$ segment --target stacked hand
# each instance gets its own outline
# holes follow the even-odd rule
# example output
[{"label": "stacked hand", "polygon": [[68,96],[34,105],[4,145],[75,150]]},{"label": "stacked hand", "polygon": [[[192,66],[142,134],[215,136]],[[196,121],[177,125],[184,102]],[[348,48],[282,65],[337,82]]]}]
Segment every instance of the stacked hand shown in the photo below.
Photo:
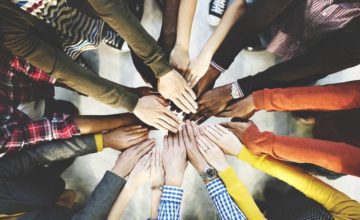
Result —
[{"label": "stacked hand", "polygon": [[165,174],[163,166],[163,156],[159,149],[154,149],[152,153],[151,162],[151,185],[154,187],[163,186],[165,183]]},{"label": "stacked hand", "polygon": [[139,125],[133,125],[135,126],[121,127],[113,130],[103,135],[103,143],[105,147],[111,147],[117,150],[122,150],[126,149],[143,141],[147,139],[148,137],[149,132],[147,128],[143,128]]},{"label": "stacked hand", "polygon": [[218,116],[223,117],[236,117],[244,119],[248,119],[254,115],[255,111],[255,105],[254,100],[252,95],[250,95],[245,98],[241,100],[240,100],[233,104],[227,107],[224,111],[219,114],[218,115]]},{"label": "stacked hand", "polygon": [[195,58],[196,59],[191,60],[191,61],[187,69],[185,77],[186,81],[187,81],[191,88],[193,88],[206,73],[210,65],[211,61],[211,57],[204,57],[200,55]]},{"label": "stacked hand", "polygon": [[142,157],[137,163],[131,172],[127,181],[127,185],[128,184],[132,186],[132,188],[136,189],[145,184],[148,179],[150,178],[151,160],[153,150]]}]

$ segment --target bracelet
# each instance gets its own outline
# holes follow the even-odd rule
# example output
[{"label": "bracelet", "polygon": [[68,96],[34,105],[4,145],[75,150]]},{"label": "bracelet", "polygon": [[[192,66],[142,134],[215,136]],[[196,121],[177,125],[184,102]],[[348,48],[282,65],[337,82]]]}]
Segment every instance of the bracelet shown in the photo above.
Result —
[{"label": "bracelet", "polygon": [[163,190],[163,185],[159,185],[161,186],[151,186],[151,190],[158,190],[162,192]]}]

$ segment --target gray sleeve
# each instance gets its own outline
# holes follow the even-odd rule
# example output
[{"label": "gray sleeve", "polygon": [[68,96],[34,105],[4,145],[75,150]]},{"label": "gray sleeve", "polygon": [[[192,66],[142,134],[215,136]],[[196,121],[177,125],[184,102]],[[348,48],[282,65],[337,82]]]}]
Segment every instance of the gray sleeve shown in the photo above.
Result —
[{"label": "gray sleeve", "polygon": [[72,220],[102,220],[106,218],[118,196],[126,183],[125,179],[109,171],[107,171],[104,176],[100,183],[98,184],[84,208],[77,212],[72,218]]}]

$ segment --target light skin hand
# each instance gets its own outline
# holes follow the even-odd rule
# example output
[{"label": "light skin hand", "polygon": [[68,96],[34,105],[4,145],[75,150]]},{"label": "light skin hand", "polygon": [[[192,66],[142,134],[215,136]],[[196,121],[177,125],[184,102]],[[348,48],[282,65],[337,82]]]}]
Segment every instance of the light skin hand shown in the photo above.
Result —
[{"label": "light skin hand", "polygon": [[208,126],[203,129],[203,131],[204,135],[219,147],[221,148],[223,152],[229,155],[236,156],[240,153],[242,146],[242,144],[236,135],[224,127],[220,125],[217,125],[213,126]]},{"label": "light skin hand", "polygon": [[182,130],[182,138],[181,138],[185,144],[185,147],[187,152],[187,156],[190,162],[198,172],[198,173],[202,173],[207,167],[209,167],[205,159],[201,154],[197,146],[196,137],[200,135],[200,131],[198,126],[194,123],[187,120],[185,126]]},{"label": "light skin hand", "polygon": [[159,149],[153,149],[152,155],[151,158],[151,185],[155,187],[159,186],[163,186],[165,183],[165,174],[163,166],[163,156]]},{"label": "light skin hand", "polygon": [[149,152],[140,159],[137,163],[134,168],[131,172],[128,179],[127,184],[131,185],[134,189],[138,189],[140,187],[144,184],[145,184],[148,179],[149,181],[150,176],[151,160],[151,152]]},{"label": "light skin hand", "polygon": [[206,57],[200,54],[199,56],[198,56],[190,62],[188,69],[186,73],[186,77],[185,78],[192,89],[206,73],[210,65],[211,61],[211,57]]},{"label": "light skin hand", "polygon": [[[223,123],[222,126],[224,126],[226,128],[230,129],[230,131],[236,135],[242,142],[246,130],[253,124],[255,124],[251,121],[247,121],[249,122],[231,122]],[[244,144],[246,144],[245,142]]]},{"label": "light skin hand", "polygon": [[104,147],[110,147],[114,149],[122,151],[147,139],[148,137],[149,132],[147,128],[143,128],[143,127],[139,125],[134,125],[136,126],[121,127],[113,130],[104,134],[103,135],[103,143]]},{"label": "light skin hand", "polygon": [[145,96],[140,98],[134,110],[134,114],[141,120],[145,123],[158,129],[165,132],[170,131],[176,133],[180,127],[181,121],[176,115],[167,108],[168,104],[165,100],[159,97],[155,96]]},{"label": "light skin hand", "polygon": [[220,117],[236,117],[244,119],[248,119],[254,115],[255,111],[255,105],[253,97],[253,95],[250,95],[245,98],[241,100],[238,101],[230,106],[227,107],[224,111],[217,115]]},{"label": "light skin hand", "polygon": [[182,77],[177,71],[173,70],[158,79],[158,90],[161,95],[166,99],[170,100],[179,108],[183,111],[188,114],[191,112],[195,113],[198,106],[195,100],[196,96],[192,89],[188,85],[183,77]]},{"label": "light skin hand", "polygon": [[180,187],[182,184],[184,173],[187,166],[186,154],[186,150],[183,142],[179,140],[179,134],[172,135],[164,137],[163,163],[165,174],[165,181],[166,185]]},{"label": "light skin hand", "polygon": [[223,171],[229,167],[229,165],[225,157],[225,155],[219,147],[209,139],[205,136],[200,135],[202,136],[197,137],[198,146],[201,153],[205,158],[210,165],[215,168],[218,172],[222,172]]},{"label": "light skin hand", "polygon": [[112,170],[111,171],[116,174],[124,178],[128,176],[129,174],[133,169],[139,160],[141,158],[152,149],[155,145],[155,140],[153,139],[149,139],[130,148],[119,154],[119,155]]},{"label": "light skin hand", "polygon": [[170,55],[170,64],[178,71],[184,75],[184,74],[186,71],[190,62],[188,50],[180,45],[176,44],[172,51]]}]

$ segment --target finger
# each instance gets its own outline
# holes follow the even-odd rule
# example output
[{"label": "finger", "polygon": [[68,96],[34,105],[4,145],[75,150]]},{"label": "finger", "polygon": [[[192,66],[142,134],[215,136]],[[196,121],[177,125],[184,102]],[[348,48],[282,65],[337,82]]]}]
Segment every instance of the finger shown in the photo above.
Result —
[{"label": "finger", "polygon": [[233,112],[226,109],[225,110],[221,112],[218,114],[216,115],[219,117],[233,117],[234,113],[233,115]]},{"label": "finger", "polygon": [[164,112],[171,122],[172,124],[173,122],[174,126],[178,126],[177,127],[181,125],[182,122],[181,121],[173,112],[168,109],[165,109]]},{"label": "finger", "polygon": [[170,134],[168,137],[168,149],[172,149],[174,147],[174,143],[173,134]]},{"label": "finger", "polygon": [[173,101],[175,105],[179,108],[184,112],[188,114],[192,111],[189,109],[182,103],[182,101],[181,103],[179,99],[174,99]]},{"label": "finger", "polygon": [[210,149],[211,148],[213,147],[210,141],[204,136],[200,136],[199,138],[198,136],[198,140],[199,140],[204,143],[206,147]]},{"label": "finger", "polygon": [[222,126],[218,124],[216,124],[215,127],[216,128],[220,131],[224,133],[224,134],[228,134],[229,132],[229,130]]},{"label": "finger", "polygon": [[218,138],[219,138],[224,135],[224,132],[220,130],[214,126],[209,126],[206,128],[212,131],[212,132],[216,134]]},{"label": "finger", "polygon": [[206,149],[202,147],[201,146],[200,142],[199,145],[201,147],[198,148],[200,152],[206,160],[207,157],[205,156],[207,156]]},{"label": "finger", "polygon": [[159,162],[160,158],[159,149],[155,149],[154,154],[155,161],[154,162],[154,166],[157,167],[159,166]]},{"label": "finger", "polygon": [[199,125],[203,123],[208,119],[209,119],[209,116],[206,114],[205,114],[195,122]]},{"label": "finger", "polygon": [[198,108],[198,104],[196,102],[188,92],[187,91],[183,93],[182,92],[183,97],[187,100],[188,100],[194,110],[194,114],[195,113],[197,108]]},{"label": "finger", "polygon": [[199,77],[195,76],[191,79],[191,86],[189,87],[193,88],[195,86],[199,79]]},{"label": "finger", "polygon": [[130,141],[138,138],[141,137],[148,135],[149,133],[148,131],[144,131],[142,132],[129,134],[128,136]]},{"label": "finger", "polygon": [[205,115],[207,115],[207,111],[209,110],[205,109],[201,109],[203,110],[199,110],[197,113],[196,112],[192,118],[189,119],[192,121],[197,121]]},{"label": "finger", "polygon": [[146,170],[150,170],[151,166],[151,162],[152,154],[153,154],[151,150],[149,153],[144,156],[147,157],[145,163],[144,167],[145,167]]},{"label": "finger", "polygon": [[146,134],[135,139],[133,139],[129,141],[129,145],[132,146],[137,144],[140,143],[148,138],[148,133],[146,133]]},{"label": "finger", "polygon": [[161,117],[158,121],[157,119],[157,123],[168,131],[173,132],[171,133],[175,133],[179,130],[176,130],[179,128],[175,127],[174,127],[166,121],[161,119]]},{"label": "finger", "polygon": [[192,89],[190,87],[186,86],[185,89],[190,95],[192,98],[192,100],[196,100],[197,96],[196,95]]},{"label": "finger", "polygon": [[180,147],[186,148],[185,147],[184,136],[183,132],[184,134],[184,129],[181,129],[178,135],[179,137],[179,141]]},{"label": "finger", "polygon": [[169,104],[169,102],[163,98],[158,96],[155,96],[155,99],[159,101],[159,103],[165,107],[167,107]]},{"label": "finger", "polygon": [[207,143],[203,143],[205,142],[199,137],[200,138],[196,138],[198,139],[196,140],[198,144],[197,145],[199,149],[201,149],[205,152],[208,148],[206,144]]},{"label": "finger", "polygon": [[187,119],[186,123],[188,138],[190,140],[190,144],[195,143],[195,134],[194,129],[190,121],[188,120]]},{"label": "finger", "polygon": [[163,151],[166,152],[167,151],[169,146],[168,143],[168,136],[164,136],[163,143]]},{"label": "finger", "polygon": [[173,136],[174,146],[175,147],[179,147],[179,136],[180,135],[176,134]]},{"label": "finger", "polygon": [[198,136],[201,135],[200,127],[195,123],[196,122],[191,121],[191,125],[194,135],[194,136]]},{"label": "finger", "polygon": [[153,170],[156,166],[156,150],[157,149],[153,149],[154,152],[155,150],[155,154],[153,151],[151,158],[151,166]]},{"label": "finger", "polygon": [[125,130],[123,131],[128,131],[136,129],[145,129],[141,127],[143,126],[139,125],[133,125],[131,126],[126,127],[122,128]]},{"label": "finger", "polygon": [[204,134],[214,142],[216,143],[220,141],[219,140],[216,136],[216,135],[212,133],[213,132],[209,130],[205,130],[204,133]]},{"label": "finger", "polygon": [[[189,94],[188,96],[186,91],[184,91],[183,93],[182,91],[180,98],[179,96],[177,100],[183,104],[190,112],[195,113],[197,108],[197,103],[189,96]],[[194,107],[195,105],[196,107]]]},{"label": "finger", "polygon": [[152,144],[147,145],[143,148],[141,150],[138,154],[139,157],[141,157],[147,153],[155,146],[155,142],[150,143]]}]

